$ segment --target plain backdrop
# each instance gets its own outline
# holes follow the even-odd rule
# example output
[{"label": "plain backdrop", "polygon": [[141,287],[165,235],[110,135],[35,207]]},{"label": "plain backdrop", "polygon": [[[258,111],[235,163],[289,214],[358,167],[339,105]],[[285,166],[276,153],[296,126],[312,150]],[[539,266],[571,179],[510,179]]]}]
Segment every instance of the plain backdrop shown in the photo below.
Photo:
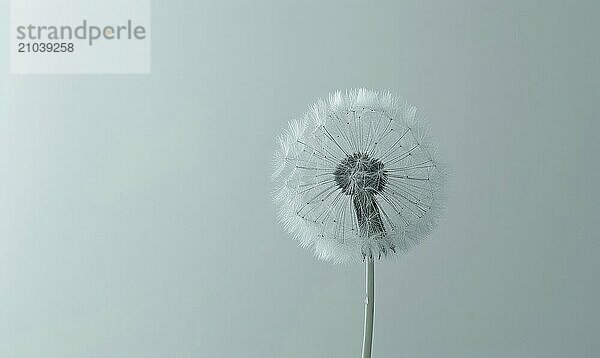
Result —
[{"label": "plain backdrop", "polygon": [[355,87],[388,89],[419,107],[452,170],[446,215],[431,238],[405,256],[376,265],[376,293],[374,357],[595,357],[600,355],[599,202],[600,154],[598,117],[600,98],[599,2],[595,1],[254,1],[152,1],[152,75],[9,75],[8,46],[9,0],[0,0],[0,116],[0,358],[145,357],[359,357],[362,336],[364,267],[336,266],[317,261],[283,232],[270,197],[271,160],[276,138],[290,119],[300,117],[310,103],[334,90]]}]

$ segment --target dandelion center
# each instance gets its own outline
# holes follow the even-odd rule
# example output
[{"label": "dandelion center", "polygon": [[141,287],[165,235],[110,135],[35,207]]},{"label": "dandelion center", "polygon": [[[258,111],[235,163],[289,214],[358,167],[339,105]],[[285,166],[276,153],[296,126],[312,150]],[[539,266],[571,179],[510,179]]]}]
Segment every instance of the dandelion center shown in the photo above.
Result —
[{"label": "dandelion center", "polygon": [[378,159],[371,157],[365,153],[355,153],[348,156],[338,164],[334,172],[335,182],[344,194],[358,196],[367,195],[372,196],[382,191],[386,185],[387,179],[387,174],[384,170],[384,164]]}]

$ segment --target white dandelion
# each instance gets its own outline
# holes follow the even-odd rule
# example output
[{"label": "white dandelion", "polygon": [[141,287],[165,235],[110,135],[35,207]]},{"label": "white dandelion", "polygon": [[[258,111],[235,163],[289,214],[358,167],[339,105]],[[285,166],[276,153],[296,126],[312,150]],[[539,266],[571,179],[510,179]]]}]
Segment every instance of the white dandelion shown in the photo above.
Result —
[{"label": "white dandelion", "polygon": [[288,232],[304,247],[311,249],[319,259],[340,263],[366,261],[367,279],[367,299],[365,303],[365,334],[363,344],[363,357],[370,357],[373,315],[373,293],[374,261],[406,251],[420,242],[431,232],[441,211],[445,172],[428,137],[426,126],[416,116],[416,108],[399,100],[387,92],[358,89],[330,94],[327,100],[319,100],[311,107],[302,120],[290,122],[289,128],[279,139],[275,159],[273,178],[276,184],[274,199],[279,209],[279,218]]}]

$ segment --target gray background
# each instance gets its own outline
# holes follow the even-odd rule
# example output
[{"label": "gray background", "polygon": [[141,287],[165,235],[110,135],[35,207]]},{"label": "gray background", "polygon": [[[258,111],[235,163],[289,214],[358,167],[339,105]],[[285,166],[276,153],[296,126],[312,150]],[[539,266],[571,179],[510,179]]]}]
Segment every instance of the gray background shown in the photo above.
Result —
[{"label": "gray background", "polygon": [[319,262],[288,238],[276,221],[270,197],[270,162],[276,135],[314,100],[334,89],[361,86],[391,90],[421,108],[453,170],[447,214],[432,238],[400,259],[377,265],[374,357],[594,357],[600,354],[598,234],[595,225],[599,219],[598,108],[600,97],[599,5],[594,1],[485,1],[289,2],[157,1],[153,3],[152,75],[8,75],[8,0],[0,1],[2,40],[0,106],[0,357],[358,357],[362,333],[363,267],[338,267]]}]

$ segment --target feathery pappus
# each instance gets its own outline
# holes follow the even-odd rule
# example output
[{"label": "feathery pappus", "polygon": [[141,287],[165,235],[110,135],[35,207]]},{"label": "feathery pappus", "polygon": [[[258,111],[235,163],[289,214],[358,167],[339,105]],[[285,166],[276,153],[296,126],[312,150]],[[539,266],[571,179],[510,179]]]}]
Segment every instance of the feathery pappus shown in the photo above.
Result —
[{"label": "feathery pappus", "polygon": [[363,89],[331,93],[326,100],[317,100],[300,120],[291,121],[288,128],[279,138],[274,160],[273,178],[275,182],[274,200],[279,210],[279,218],[286,229],[302,246],[313,250],[318,258],[336,263],[345,263],[377,259],[406,251],[418,243],[432,231],[441,212],[446,172],[436,156],[436,152],[429,140],[427,127],[416,115],[416,108],[389,93]]}]

